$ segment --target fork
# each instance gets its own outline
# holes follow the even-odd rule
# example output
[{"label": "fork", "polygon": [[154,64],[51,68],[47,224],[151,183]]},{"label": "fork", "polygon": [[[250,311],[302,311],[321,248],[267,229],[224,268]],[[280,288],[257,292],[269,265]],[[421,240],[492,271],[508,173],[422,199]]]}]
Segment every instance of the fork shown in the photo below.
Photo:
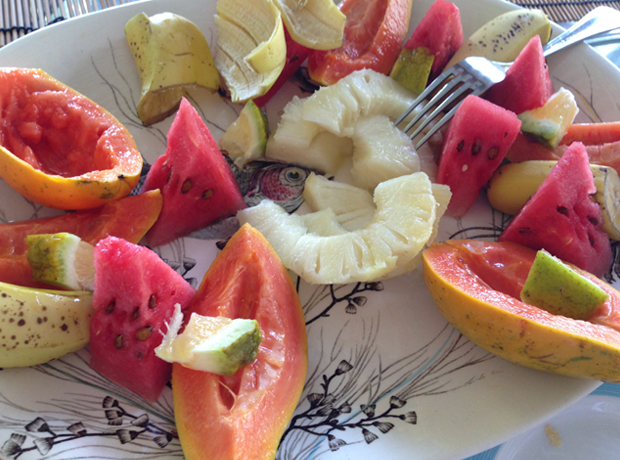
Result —
[{"label": "fork", "polygon": [[[493,85],[504,80],[507,70],[511,63],[507,63],[491,61],[483,57],[472,57],[467,58],[451,67],[438,76],[412,103],[394,123],[397,127],[404,120],[424,101],[430,98],[426,105],[419,111],[403,130],[407,134],[415,125],[415,129],[409,136],[412,140],[426,129],[432,121],[449,108],[448,112],[431,127],[415,145],[416,149],[420,148],[425,142],[453,117],[464,97],[468,95],[480,95]],[[608,7],[600,7],[593,10],[568,29],[549,42],[543,49],[545,57],[568,46],[615,29],[619,29],[620,19],[620,12]],[[427,117],[420,123],[423,117]]]}]

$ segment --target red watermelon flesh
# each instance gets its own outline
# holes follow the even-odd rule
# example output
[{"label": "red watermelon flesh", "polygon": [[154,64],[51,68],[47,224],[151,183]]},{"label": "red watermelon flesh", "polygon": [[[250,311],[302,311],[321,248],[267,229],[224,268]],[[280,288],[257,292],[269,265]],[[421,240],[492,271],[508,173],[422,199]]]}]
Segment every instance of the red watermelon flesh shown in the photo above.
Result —
[{"label": "red watermelon flesh", "polygon": [[469,95],[457,110],[447,129],[441,151],[436,182],[450,186],[452,197],[448,206],[447,214],[454,217],[462,217],[477,199],[480,189],[485,185],[502,161],[520,130],[521,122],[514,113],[502,108],[476,96]]},{"label": "red watermelon flesh", "polygon": [[246,207],[242,194],[231,170],[214,139],[200,116],[184,97],[169,131],[167,149],[164,155],[158,158],[149,170],[143,186],[144,191],[162,189],[163,205],[160,216],[145,237],[148,244],[153,247],[163,245],[235,214],[239,210]]},{"label": "red watermelon flesh", "polygon": [[457,50],[462,46],[464,38],[463,33],[459,9],[452,3],[445,0],[436,0],[419,23],[409,40],[405,43],[404,48],[409,49],[424,47],[430,50],[435,56],[429,81],[433,79],[442,72],[445,66]]},{"label": "red watermelon flesh", "polygon": [[196,291],[186,280],[169,266],[152,250],[115,237],[109,237],[96,244],[94,253],[95,275],[93,304],[94,312],[90,327],[91,338],[90,345],[90,366],[105,377],[150,401],[156,401],[170,378],[172,366],[155,355],[154,350],[161,343],[177,302],[183,310],[189,305]]},{"label": "red watermelon flesh", "polygon": [[512,241],[537,250],[544,249],[559,258],[593,274],[600,277],[604,275],[611,265],[613,258],[609,237],[602,229],[603,219],[600,207],[591,197],[596,190],[585,147],[580,143],[573,143],[566,151],[536,192],[514,218],[500,236],[499,241]]},{"label": "red watermelon flesh", "polygon": [[540,37],[536,34],[528,43],[508,70],[504,80],[490,88],[485,95],[488,100],[517,114],[543,106],[554,92],[553,86],[543,53],[543,49]]}]

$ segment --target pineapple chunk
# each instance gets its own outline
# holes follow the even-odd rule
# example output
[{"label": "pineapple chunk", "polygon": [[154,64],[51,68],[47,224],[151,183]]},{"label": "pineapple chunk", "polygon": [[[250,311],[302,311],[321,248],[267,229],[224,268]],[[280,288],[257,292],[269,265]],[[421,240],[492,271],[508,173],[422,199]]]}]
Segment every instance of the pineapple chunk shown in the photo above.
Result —
[{"label": "pineapple chunk", "polygon": [[331,209],[337,221],[345,230],[350,231],[364,228],[373,218],[376,208],[371,194],[366,190],[341,182],[331,181],[324,177],[311,173],[306,180],[304,190],[302,194],[304,201],[313,212]]},{"label": "pineapple chunk", "polygon": [[309,232],[303,221],[311,218],[290,214],[270,200],[264,200],[257,206],[240,211],[238,217],[241,223],[248,223],[259,230],[272,244],[285,266],[311,284],[338,284],[356,282],[366,282],[385,277],[395,270],[401,273],[415,269],[413,262],[432,236],[439,206],[433,195],[433,187],[426,173],[419,172],[383,182],[376,187],[374,197],[376,208],[372,221],[362,229],[324,236]]},{"label": "pineapple chunk", "polygon": [[378,115],[370,118],[359,118],[354,125],[353,144],[354,148],[353,165],[351,172],[353,182],[356,186],[372,191],[381,182],[404,175],[411,174],[420,170],[420,162],[412,141],[406,134],[397,128],[386,115]]},{"label": "pineapple chunk", "polygon": [[316,123],[328,131],[342,137],[351,137],[354,132],[353,124],[359,117],[369,117],[381,114],[385,115],[392,120],[396,120],[415,100],[415,95],[391,78],[387,76],[369,69],[364,69],[352,73],[335,84],[321,89],[308,98],[303,105],[303,116],[304,120]]},{"label": "pineapple chunk", "polygon": [[335,174],[341,167],[346,157],[350,156],[352,152],[352,140],[340,137],[328,132],[321,126],[311,121],[307,121],[302,118],[302,108],[305,100],[295,96],[284,108],[284,112],[275,133],[271,136],[267,143],[265,156],[269,158],[296,164],[328,173]]}]

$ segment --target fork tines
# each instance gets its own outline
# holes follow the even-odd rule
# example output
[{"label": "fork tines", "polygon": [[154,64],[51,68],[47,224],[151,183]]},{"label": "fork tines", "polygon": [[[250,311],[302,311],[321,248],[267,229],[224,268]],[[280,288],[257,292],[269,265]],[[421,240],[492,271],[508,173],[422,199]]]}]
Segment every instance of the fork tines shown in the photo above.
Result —
[{"label": "fork tines", "polygon": [[[418,96],[410,106],[395,122],[396,127],[404,120],[424,101],[430,97],[429,101],[421,109],[403,130],[406,134],[416,125],[416,129],[409,135],[412,140],[417,136],[436,118],[441,114],[444,114],[415,145],[416,149],[422,145],[438,130],[453,117],[461,101],[469,94],[480,95],[494,84],[503,80],[505,76],[505,70],[503,66],[481,57],[469,57],[456,64],[441,74]],[[424,116],[425,120],[419,123]],[[449,112],[445,112],[449,107]]]}]

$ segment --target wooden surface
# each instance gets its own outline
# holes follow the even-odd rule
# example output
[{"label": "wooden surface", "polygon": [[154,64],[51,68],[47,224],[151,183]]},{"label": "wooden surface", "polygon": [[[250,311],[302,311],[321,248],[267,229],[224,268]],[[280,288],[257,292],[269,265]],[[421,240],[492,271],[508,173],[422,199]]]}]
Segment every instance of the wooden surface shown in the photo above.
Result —
[{"label": "wooden surface", "polygon": [[566,0],[562,1],[538,0],[508,0],[512,3],[528,8],[542,9],[549,17],[553,22],[562,23],[573,22],[578,20],[594,8],[601,6],[608,6],[615,9],[620,10],[620,0],[605,1],[591,0]]},{"label": "wooden surface", "polygon": [[52,23],[121,4],[128,3],[133,0],[0,0],[0,47],[36,29]]}]

